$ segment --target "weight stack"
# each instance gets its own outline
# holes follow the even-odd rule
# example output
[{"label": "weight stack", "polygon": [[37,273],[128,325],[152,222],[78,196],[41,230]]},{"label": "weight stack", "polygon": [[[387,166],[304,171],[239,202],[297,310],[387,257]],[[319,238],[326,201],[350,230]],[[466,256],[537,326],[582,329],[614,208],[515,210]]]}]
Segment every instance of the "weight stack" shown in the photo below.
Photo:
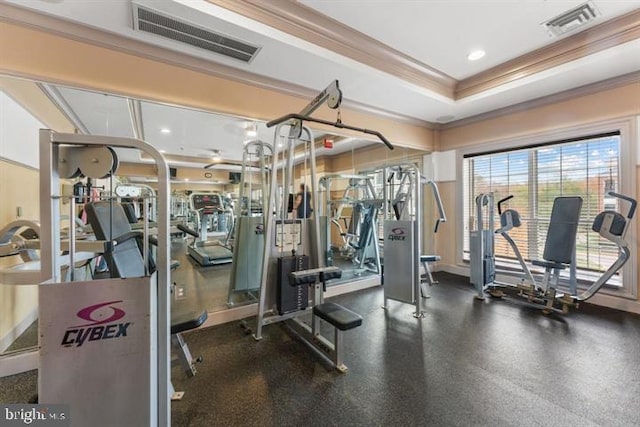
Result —
[{"label": "weight stack", "polygon": [[308,296],[309,294],[308,285],[294,286],[290,284],[289,273],[309,269],[309,257],[306,255],[298,255],[294,256],[287,256],[278,258],[277,265],[277,281],[276,306],[280,315],[306,309],[308,304]]}]

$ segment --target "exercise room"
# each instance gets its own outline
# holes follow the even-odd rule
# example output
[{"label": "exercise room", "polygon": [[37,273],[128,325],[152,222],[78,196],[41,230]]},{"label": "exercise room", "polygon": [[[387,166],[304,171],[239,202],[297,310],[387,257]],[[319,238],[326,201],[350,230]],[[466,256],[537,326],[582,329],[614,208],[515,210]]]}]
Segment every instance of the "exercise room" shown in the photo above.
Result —
[{"label": "exercise room", "polygon": [[119,426],[477,425],[486,426],[640,425],[640,315],[637,200],[640,193],[640,1],[472,1],[50,0],[0,0],[0,425]]}]

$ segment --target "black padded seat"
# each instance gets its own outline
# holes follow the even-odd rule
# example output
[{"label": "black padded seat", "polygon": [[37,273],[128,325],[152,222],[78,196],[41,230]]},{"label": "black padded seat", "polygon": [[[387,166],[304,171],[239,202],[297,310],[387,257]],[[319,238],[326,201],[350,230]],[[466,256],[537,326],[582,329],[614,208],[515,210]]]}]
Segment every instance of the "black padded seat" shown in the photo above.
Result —
[{"label": "black padded seat", "polygon": [[563,270],[566,266],[566,264],[550,261],[536,260],[532,260],[532,264],[538,266],[544,267],[545,268],[558,269]]},{"label": "black padded seat", "polygon": [[208,314],[206,310],[201,313],[193,312],[178,313],[176,314],[172,313],[171,320],[171,335],[176,334],[190,330],[196,328],[200,326],[207,320]]},{"label": "black padded seat", "polygon": [[362,317],[358,314],[346,308],[331,302],[327,302],[320,304],[313,307],[313,314],[326,321],[338,329],[344,331],[360,326],[362,323]]},{"label": "black padded seat", "polygon": [[428,262],[436,262],[441,260],[441,257],[437,255],[421,255],[420,257],[420,261],[421,263]]}]

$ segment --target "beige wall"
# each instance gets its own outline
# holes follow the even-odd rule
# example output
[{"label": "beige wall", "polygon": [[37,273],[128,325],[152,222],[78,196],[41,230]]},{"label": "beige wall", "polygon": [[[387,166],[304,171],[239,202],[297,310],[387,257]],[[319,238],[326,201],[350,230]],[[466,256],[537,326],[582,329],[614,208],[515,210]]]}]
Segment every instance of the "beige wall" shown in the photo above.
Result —
[{"label": "beige wall", "polygon": [[440,131],[436,150],[441,151],[477,145],[487,142],[520,137],[557,129],[575,126],[639,114],[640,110],[640,82],[635,83],[589,95],[572,98],[568,100],[541,107],[502,116],[462,126]]},{"label": "beige wall", "polygon": [[[39,195],[38,172],[34,169],[18,165],[12,162],[0,160],[0,228],[17,218],[17,206],[22,208],[22,219],[34,220],[39,218]],[[36,286],[16,286],[0,285],[0,342],[18,325],[31,315],[36,308],[38,295]],[[0,258],[0,268],[21,262],[15,257]]]},{"label": "beige wall", "polygon": [[[511,139],[531,137],[564,129],[578,128],[619,119],[631,119],[635,120],[635,116],[640,116],[640,81],[592,94],[576,97],[560,102],[477,122],[467,125],[441,130],[437,138],[437,151],[466,148],[481,147],[487,144]],[[449,221],[442,228],[437,237],[437,251],[442,257],[441,267],[456,266],[458,249],[461,218],[456,209],[459,197],[456,192],[458,187],[455,182],[440,183],[440,189],[447,211]],[[629,302],[613,298],[601,298],[594,301],[611,306],[640,312],[640,303],[630,307]],[[636,159],[640,154],[640,143],[637,129],[632,129],[629,140],[623,143],[636,145]],[[640,199],[640,167],[634,169],[636,182],[636,199]],[[636,247],[636,253],[638,248],[638,236],[630,236]],[[636,215],[636,230],[640,225],[640,216]],[[638,282],[640,274],[636,273]]]}]

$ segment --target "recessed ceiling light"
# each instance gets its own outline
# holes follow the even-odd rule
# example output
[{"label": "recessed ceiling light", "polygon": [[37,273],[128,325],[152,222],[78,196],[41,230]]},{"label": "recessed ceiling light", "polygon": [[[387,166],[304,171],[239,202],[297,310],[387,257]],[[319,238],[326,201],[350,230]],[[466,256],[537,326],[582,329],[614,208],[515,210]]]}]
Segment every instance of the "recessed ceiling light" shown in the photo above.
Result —
[{"label": "recessed ceiling light", "polygon": [[170,132],[172,131],[168,128],[161,128],[161,133],[166,134],[172,133]]},{"label": "recessed ceiling light", "polygon": [[162,149],[158,151],[161,153],[166,153],[166,150]]},{"label": "recessed ceiling light", "polygon": [[469,59],[467,60],[474,61],[480,59],[485,56],[485,51],[481,50],[477,50],[470,52],[467,58]]}]

